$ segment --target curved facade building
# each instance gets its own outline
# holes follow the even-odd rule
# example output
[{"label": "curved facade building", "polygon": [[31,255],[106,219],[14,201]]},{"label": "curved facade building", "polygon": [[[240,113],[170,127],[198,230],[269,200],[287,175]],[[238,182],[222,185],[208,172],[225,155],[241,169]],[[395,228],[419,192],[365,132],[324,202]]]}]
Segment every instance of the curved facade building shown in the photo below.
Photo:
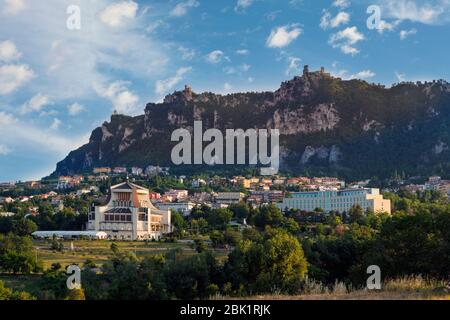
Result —
[{"label": "curved facade building", "polygon": [[88,230],[105,232],[108,236],[108,239],[127,240],[141,240],[160,239],[163,235],[172,231],[171,226],[171,216],[169,210],[159,210],[151,203],[149,190],[128,181],[111,187],[110,197],[107,204],[103,206],[96,206],[91,209],[88,220]]}]

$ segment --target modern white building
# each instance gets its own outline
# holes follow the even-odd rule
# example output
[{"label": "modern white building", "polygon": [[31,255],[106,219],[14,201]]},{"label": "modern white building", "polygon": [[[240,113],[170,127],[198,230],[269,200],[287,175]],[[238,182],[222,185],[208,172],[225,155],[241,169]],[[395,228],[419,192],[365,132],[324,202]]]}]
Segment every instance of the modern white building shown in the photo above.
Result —
[{"label": "modern white building", "polygon": [[370,209],[377,213],[384,212],[391,214],[391,204],[390,200],[385,200],[378,189],[346,189],[348,190],[332,191],[326,191],[304,192],[291,193],[289,198],[284,198],[283,202],[276,204],[281,210],[290,209],[294,209],[306,211],[312,211],[318,208],[322,209],[326,212],[334,211],[342,213],[343,212],[348,212],[354,205],[360,205],[365,211]]},{"label": "modern white building", "polygon": [[180,212],[185,216],[189,216],[192,210],[196,205],[195,203],[191,202],[178,202],[180,203],[174,202],[170,202],[166,203],[157,203],[156,205],[162,210],[171,210],[175,212]]},{"label": "modern white building", "polygon": [[96,206],[92,208],[88,218],[88,230],[105,232],[109,239],[126,240],[136,240],[159,239],[165,234],[171,232],[171,215],[169,210],[158,210],[150,201],[149,190],[128,181],[111,187],[111,192],[107,204],[103,206]]}]

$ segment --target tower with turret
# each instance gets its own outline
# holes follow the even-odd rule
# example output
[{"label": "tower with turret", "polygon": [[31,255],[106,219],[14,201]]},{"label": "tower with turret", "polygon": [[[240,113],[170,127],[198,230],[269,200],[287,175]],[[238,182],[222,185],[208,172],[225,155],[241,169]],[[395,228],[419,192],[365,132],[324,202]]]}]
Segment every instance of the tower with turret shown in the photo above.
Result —
[{"label": "tower with turret", "polygon": [[303,76],[306,77],[309,75],[309,66],[307,65],[305,65],[303,71]]},{"label": "tower with turret", "polygon": [[185,85],[185,89],[183,90],[183,94],[186,100],[190,100],[192,99],[192,95],[193,95],[192,89],[189,85]]}]

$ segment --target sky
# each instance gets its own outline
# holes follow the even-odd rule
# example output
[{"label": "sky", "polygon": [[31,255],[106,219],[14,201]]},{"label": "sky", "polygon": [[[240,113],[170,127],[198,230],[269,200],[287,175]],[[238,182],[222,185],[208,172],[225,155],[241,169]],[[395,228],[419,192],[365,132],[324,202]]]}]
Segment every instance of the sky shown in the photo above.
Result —
[{"label": "sky", "polygon": [[329,72],[344,79],[357,78],[390,86],[401,81],[450,80],[450,0],[185,0],[118,0],[0,0],[0,182],[38,179],[51,173],[69,152],[88,142],[91,131],[109,119],[113,110],[129,115],[142,114],[147,102],[161,102],[165,96],[189,84],[195,92],[209,91],[224,94],[236,92],[276,90],[281,83],[301,73],[305,63],[313,70],[323,67]]}]

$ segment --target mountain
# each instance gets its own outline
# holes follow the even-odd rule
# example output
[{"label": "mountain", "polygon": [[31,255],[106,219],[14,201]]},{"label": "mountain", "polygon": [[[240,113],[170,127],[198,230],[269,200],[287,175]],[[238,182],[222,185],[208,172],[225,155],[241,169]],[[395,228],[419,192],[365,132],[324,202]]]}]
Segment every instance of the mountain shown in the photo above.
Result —
[{"label": "mountain", "polygon": [[[267,128],[278,128],[281,133],[281,168],[295,173],[328,174],[354,179],[391,176],[396,172],[408,175],[427,174],[449,175],[450,168],[450,84],[442,80],[422,83],[403,82],[389,88],[359,80],[343,80],[332,76],[323,70],[310,73],[306,65],[303,74],[281,84],[280,88],[274,92],[255,92],[220,95],[212,93],[195,94],[189,87],[167,96],[162,103],[148,103],[143,115],[135,117],[114,114],[109,121],[93,131],[89,143],[70,153],[64,160],[57,164],[57,168],[53,175],[65,175],[91,171],[93,167],[106,166],[136,166],[143,167],[150,165],[172,166],[170,158],[172,147],[176,144],[170,141],[172,132],[181,127],[191,130],[195,121],[202,120],[204,128],[230,129]],[[223,167],[210,167],[209,170],[223,170]]]}]

